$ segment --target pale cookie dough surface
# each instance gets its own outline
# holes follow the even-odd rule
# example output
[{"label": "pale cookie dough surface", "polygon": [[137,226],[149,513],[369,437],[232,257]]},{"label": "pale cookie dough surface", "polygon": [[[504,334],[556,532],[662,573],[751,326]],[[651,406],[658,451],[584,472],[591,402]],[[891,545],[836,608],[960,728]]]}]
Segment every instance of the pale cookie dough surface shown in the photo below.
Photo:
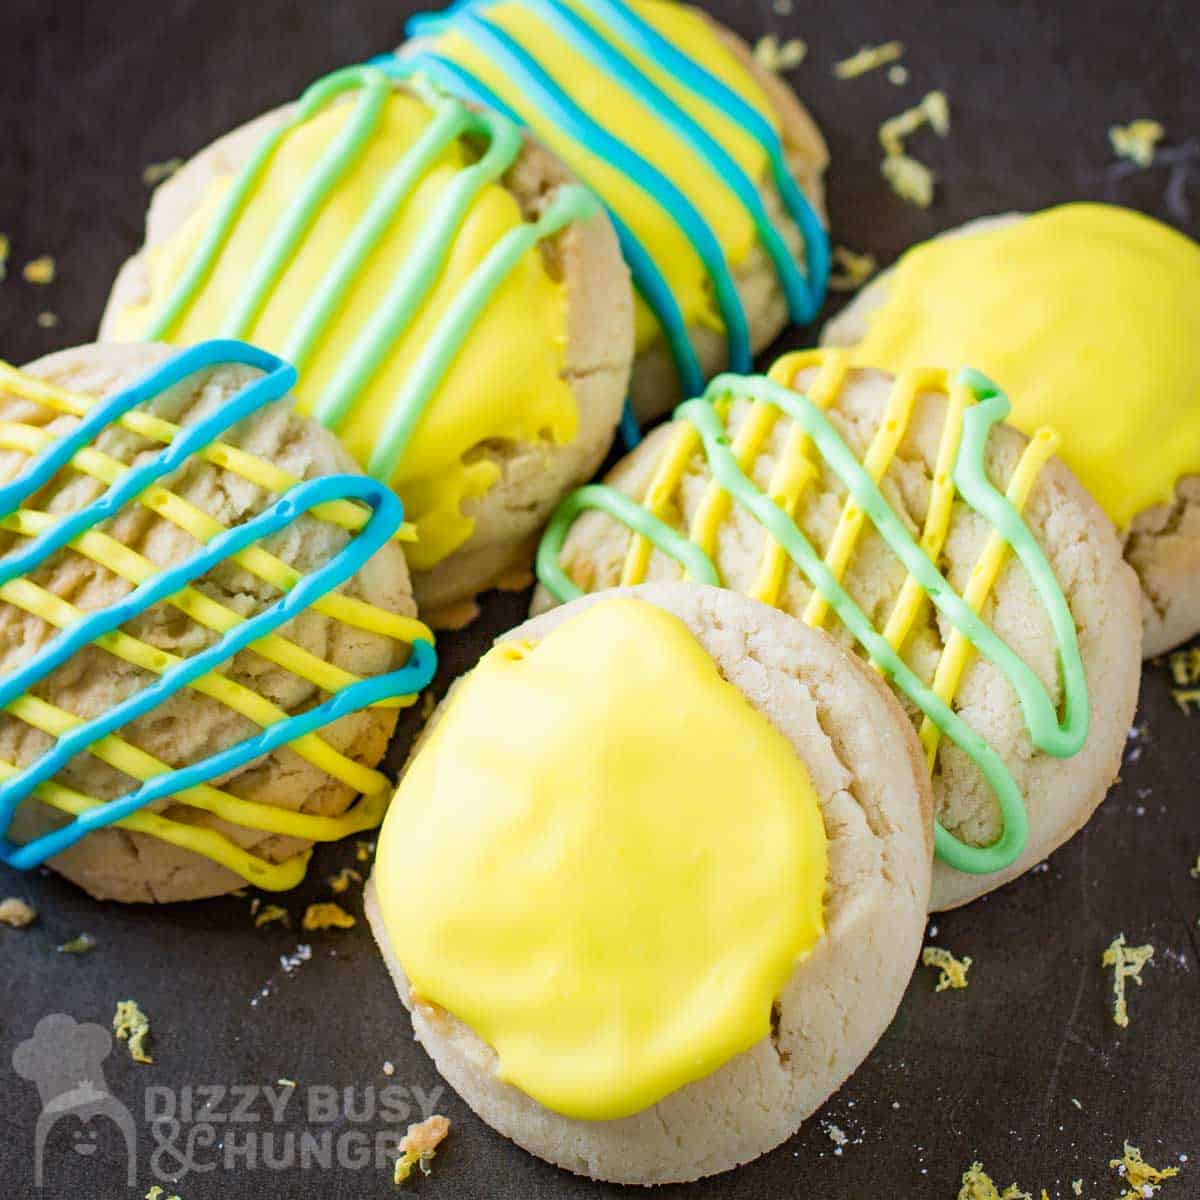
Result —
[{"label": "pale cookie dough surface", "polygon": [[[629,277],[608,219],[602,215],[568,226],[560,235],[538,244],[553,276],[566,282],[568,336],[563,371],[578,408],[576,439],[561,446],[546,438],[537,442],[485,442],[473,448],[466,457],[495,461],[501,476],[485,496],[464,501],[464,511],[476,520],[474,534],[463,546],[428,572],[414,572],[413,585],[423,616],[437,624],[438,611],[467,602],[515,565],[527,561],[529,545],[561,495],[593,474],[608,451],[622,409],[633,353],[633,303]],[[99,332],[102,340],[110,336],[122,309],[146,303],[150,293],[149,250],[170,238],[197,209],[214,178],[232,176],[246,164],[264,137],[294,114],[294,104],[263,115],[226,135],[201,151],[156,190],[147,216],[146,239],[142,249],[124,264],[113,286]],[[537,219],[572,175],[550,152],[528,137],[521,154],[503,179],[528,219]]]},{"label": "pale cookie dough surface", "polygon": [[[1076,625],[1090,694],[1091,729],[1083,749],[1071,759],[1056,759],[1033,748],[1015,692],[998,667],[973,654],[956,695],[954,709],[1000,754],[1025,798],[1030,838],[1025,852],[1007,869],[979,877],[934,864],[933,909],[954,908],[1022,874],[1076,832],[1090,816],[1115,778],[1136,704],[1140,659],[1140,623],[1136,579],[1124,562],[1111,524],[1065,466],[1054,458],[1043,470],[1026,506],[1025,518],[1058,577]],[[1048,618],[1025,570],[1010,555],[981,614],[1003,640],[1035,671],[1057,704],[1061,701],[1055,642]],[[940,395],[918,396],[911,423],[882,482],[882,491],[916,540],[924,521],[946,406]],[[1001,831],[999,810],[992,791],[972,761],[944,738],[933,782],[939,820],[955,835],[975,845],[991,844]],[[610,517],[594,511],[582,514],[566,541],[561,561],[569,576],[587,592],[617,585],[632,533]],[[883,627],[906,577],[903,566],[867,521],[842,582],[878,630]],[[828,416],[860,461],[877,428],[890,390],[890,377],[875,371],[855,371]],[[720,527],[713,559],[726,587],[747,592],[756,581],[766,533],[736,502]],[[990,532],[990,526],[958,500],[939,568],[960,594]],[[842,511],[845,491],[837,477],[822,463],[818,480],[807,489],[796,513],[798,524],[823,555]],[[669,423],[657,430],[614,469],[606,482],[640,501],[676,425]],[[926,603],[904,648],[905,662],[928,683],[952,627]],[[665,520],[676,529],[687,530],[712,477],[702,453],[694,455]],[[1027,440],[1015,429],[997,425],[990,436],[986,465],[993,484],[1002,492]],[[779,420],[749,472],[760,488],[766,488],[791,422]],[[779,601],[785,612],[803,614],[812,590],[790,559]],[[656,550],[649,563],[648,580],[678,579],[681,571],[675,561]],[[729,423],[732,437],[749,406],[738,400]],[[852,641],[831,613],[826,626],[848,646]],[[534,596],[534,612],[554,603],[544,586]],[[917,723],[921,715],[909,701],[902,700]],[[811,377],[806,372],[796,382],[800,391]]]},{"label": "pale cookie dough surface", "polygon": [[[1122,535],[1125,557],[1136,573],[1141,587],[1141,607],[1144,626],[1142,651],[1147,659],[1163,653],[1200,632],[1200,476],[1186,476],[1178,481],[1173,503],[1143,510]],[[852,347],[865,336],[873,314],[885,305],[895,267],[879,275],[836,317],[825,325],[820,339],[823,345]],[[977,219],[938,236],[963,236],[1007,225],[1023,219],[1023,214],[1012,213]]]},{"label": "pale cookie dough surface", "polygon": [[[97,898],[127,901],[171,901],[218,895],[246,882],[215,862],[144,834],[111,828],[92,833],[50,864]],[[176,766],[196,761],[256,733],[259,727],[211,699],[184,688],[157,708],[117,732],[128,741]],[[224,439],[303,479],[358,470],[334,437],[315,423],[295,415],[284,400],[239,423]],[[358,795],[285,747],[211,782],[242,798],[303,813],[337,816]],[[47,356],[25,369],[31,376],[71,390],[100,397],[132,384],[176,352],[160,345],[89,345]],[[35,694],[83,718],[95,717],[145,688],[155,676],[90,646],[39,683]],[[279,629],[280,635],[347,671],[368,678],[400,667],[409,651],[394,640],[355,629],[309,609]],[[228,472],[193,458],[162,484],[228,526],[244,523],[277,497]],[[87,612],[103,609],[130,591],[132,586],[77,553],[64,549],[53,556],[30,577]],[[247,367],[225,366],[204,371],[158,397],[148,410],[185,425],[209,414],[258,375]],[[149,510],[132,503],[103,526],[112,537],[164,567],[192,556],[200,546],[191,536]],[[393,541],[338,590],[398,614],[416,614],[403,553]],[[326,698],[313,684],[249,651],[242,651],[224,672],[294,714]],[[338,527],[306,515],[260,544],[302,572],[311,572],[332,558],[352,536]],[[121,628],[161,650],[188,657],[210,645],[217,636],[169,606],[157,604]],[[373,767],[381,760],[396,720],[396,709],[354,713],[324,728],[321,737],[356,761]],[[216,829],[257,856],[276,862],[304,850],[306,841],[249,830],[167,799],[149,807],[171,818]],[[198,590],[249,617],[279,598],[278,590],[228,562],[195,582]],[[28,661],[55,633],[48,624],[0,602],[0,673]],[[128,777],[87,754],[71,761],[54,779],[101,799],[116,798],[137,785]],[[103,484],[73,471],[60,473],[28,505],[60,515],[78,510],[103,492]],[[51,738],[12,717],[0,715],[0,760],[25,765],[49,749]],[[0,419],[19,420],[65,434],[76,422],[0,389]],[[93,445],[129,465],[162,447],[119,428],[108,427]],[[66,818],[33,800],[21,808],[13,834],[23,842]],[[0,451],[0,480],[12,480],[28,461],[23,454]]]},{"label": "pale cookie dough surface", "polygon": [[[496,1077],[496,1054],[446,1011],[413,1004],[405,974],[391,950],[372,882],[367,885],[366,910],[402,999],[411,1010],[415,1034],[446,1078],[484,1120],[529,1151],[578,1174],[622,1183],[651,1184],[694,1180],[751,1160],[787,1139],[861,1063],[891,1021],[910,977],[922,938],[930,885],[932,798],[913,731],[880,678],[826,637],[765,606],[720,589],[658,584],[625,591],[681,618],[731,683],[791,742],[807,768],[821,805],[828,841],[830,873],[825,904],[826,931],[807,960],[796,969],[777,1005],[772,1035],[703,1078],[630,1117],[596,1123],[561,1117]],[[582,607],[607,599],[597,595],[529,621],[501,639],[539,640]]]}]

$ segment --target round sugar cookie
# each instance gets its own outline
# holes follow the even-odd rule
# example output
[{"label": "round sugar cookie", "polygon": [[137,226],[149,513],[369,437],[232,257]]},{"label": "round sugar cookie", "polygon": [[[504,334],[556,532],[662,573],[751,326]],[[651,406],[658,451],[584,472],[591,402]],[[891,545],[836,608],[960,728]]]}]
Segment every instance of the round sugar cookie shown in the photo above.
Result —
[{"label": "round sugar cookie", "polygon": [[418,622],[401,545],[400,505],[388,488],[362,476],[335,437],[285,403],[294,372],[274,356],[238,343],[220,342],[179,352],[157,345],[87,345],[45,357],[21,371],[0,366],[0,506],[4,514],[0,545],[0,825],[5,834],[4,861],[26,869],[44,861],[99,899],[160,902],[214,896],[250,883],[273,890],[294,886],[304,875],[311,845],[378,825],[392,787],[379,764],[402,704],[412,703],[435,667],[429,632]]},{"label": "round sugar cookie", "polygon": [[613,232],[599,205],[559,162],[502,116],[472,110],[452,97],[393,81],[377,68],[353,66],[316,82],[298,100],[218,139],[157,190],[149,210],[145,246],[124,265],[112,289],[100,334],[106,341],[157,340],[183,345],[217,336],[238,336],[283,356],[299,368],[296,407],[336,432],[367,473],[395,487],[419,536],[407,550],[420,609],[441,624],[465,623],[474,595],[528,562],[532,539],[561,494],[593,473],[607,451],[620,415],[632,354],[632,292]]},{"label": "round sugar cookie", "polygon": [[507,633],[440,705],[407,766],[383,831],[365,902],[368,916],[417,1035],[447,1080],[486,1122],[537,1156],[590,1178],[644,1185],[694,1180],[749,1161],[789,1138],[866,1057],[895,1014],[920,948],[929,893],[932,799],[912,726],[878,677],[834,642],[771,608],[721,590],[661,583],[583,599]]},{"label": "round sugar cookie", "polygon": [[619,222],[618,233],[636,285],[637,351],[631,388],[633,410],[641,420],[661,415],[722,369],[750,370],[753,358],[790,323],[805,325],[816,319],[830,267],[822,178],[830,156],[812,116],[780,75],[758,63],[745,41],[697,7],[666,0],[607,0],[583,10],[529,0],[480,0],[412,19],[394,70],[422,71],[469,100],[499,107],[524,122],[599,194]]},{"label": "round sugar cookie", "polygon": [[1135,578],[1124,562],[1111,524],[1054,453],[1055,438],[1044,431],[1031,440],[1002,423],[1007,401],[979,375],[910,370],[897,378],[853,366],[842,350],[787,355],[766,377],[726,378],[652,434],[613,470],[606,483],[582,489],[564,501],[541,546],[535,612],[584,592],[682,577],[721,585],[769,602],[867,652],[889,679],[918,727],[931,765],[939,823],[933,893],[935,910],[962,904],[1028,871],[1083,825],[1113,782],[1134,711],[1139,681],[1140,631]]},{"label": "round sugar cookie", "polygon": [[1181,233],[1139,213],[1107,204],[1071,204],[1030,215],[1012,214],[982,218],[916,247],[864,290],[822,331],[825,345],[858,346],[859,361],[895,370],[917,365],[976,366],[1011,392],[1014,424],[1027,432],[1045,422],[1064,435],[1063,458],[1119,528],[1125,555],[1141,581],[1145,656],[1155,656],[1200,632],[1200,246]]}]

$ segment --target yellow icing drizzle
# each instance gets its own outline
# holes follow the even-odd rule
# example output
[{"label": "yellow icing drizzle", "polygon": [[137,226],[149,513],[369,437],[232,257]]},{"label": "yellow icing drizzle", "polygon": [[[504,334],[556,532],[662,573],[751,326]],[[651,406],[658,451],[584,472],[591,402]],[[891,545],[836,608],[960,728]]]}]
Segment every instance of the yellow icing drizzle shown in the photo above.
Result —
[{"label": "yellow icing drizzle", "polygon": [[[492,440],[569,442],[576,435],[577,413],[570,387],[562,377],[567,337],[565,291],[536,250],[524,254],[505,277],[438,385],[435,403],[427,406],[390,479],[419,533],[408,559],[418,571],[430,568],[470,538],[475,522],[462,511],[463,502],[485,494],[500,476],[494,462],[463,460],[472,447]],[[319,210],[262,303],[237,332],[245,340],[284,355],[310,298],[334,275],[339,254],[366,217],[390,173],[430,127],[431,108],[413,93],[393,89],[383,102],[377,125]],[[344,133],[357,104],[336,100],[285,133],[235,222],[213,268],[165,337],[182,346],[219,334],[243,300],[249,280],[274,232],[286,222],[294,199]],[[429,293],[358,395],[339,433],[358,462],[367,465],[380,442],[415,361],[499,241],[525,224],[516,198],[499,183],[486,183],[468,209]],[[477,154],[458,136],[438,153],[380,238],[322,333],[305,351],[295,395],[299,411],[311,414],[371,325],[399,272],[428,235],[428,228]],[[219,215],[234,177],[226,173],[212,179],[194,212],[172,235],[148,251],[150,287],[147,299],[118,313],[112,331],[117,339],[138,340],[171,297]]]},{"label": "yellow icing drizzle", "polygon": [[[390,785],[386,775],[352,760],[316,734],[306,734],[289,743],[289,748],[331,777],[364,794],[362,801],[339,817],[316,816],[249,801],[207,783],[180,790],[173,800],[245,828],[313,841],[334,840],[378,825],[385,810]],[[117,826],[141,832],[208,857],[263,888],[293,888],[304,876],[308,852],[274,865],[249,853],[219,832],[143,810],[115,822]],[[333,592],[315,601],[313,609],[357,628],[405,643],[434,639],[424,623]],[[254,652],[331,694],[360,679],[276,633],[254,642]],[[90,529],[73,542],[70,549],[132,584],[142,583],[161,570],[154,562],[99,529]],[[85,617],[84,611],[28,578],[18,577],[0,585],[0,600],[62,630]],[[288,713],[264,696],[216,671],[189,686],[263,727],[284,719]],[[95,398],[52,386],[0,362],[0,389],[60,413],[82,416],[96,403]],[[198,456],[271,492],[284,493],[299,480],[272,464],[237,447],[215,442]],[[155,484],[138,497],[143,506],[205,543],[227,527],[167,488]],[[88,753],[131,778],[144,781],[172,770],[170,765],[113,733],[94,742]],[[11,702],[7,713],[55,739],[84,723],[78,715],[28,693]],[[170,598],[170,605],[211,631],[225,633],[245,619],[233,609],[188,585]],[[124,661],[159,676],[180,659],[116,629],[93,644]],[[230,558],[283,593],[301,581],[301,573],[257,545]],[[36,425],[0,419],[0,449],[36,456],[58,441],[57,435]],[[31,795],[64,813],[78,817],[102,801],[51,780],[37,786]],[[70,466],[108,486],[118,480],[130,467],[90,445],[76,453]],[[32,538],[57,524],[59,517],[29,507],[0,519],[0,530]],[[312,515],[349,530],[362,528],[370,514],[362,505],[342,500],[314,507]],[[137,409],[119,421],[127,429],[168,445],[180,427]],[[409,706],[415,695],[383,699],[374,708]],[[20,773],[17,765],[0,760],[0,780]]]},{"label": "yellow icing drizzle", "polygon": [[[936,563],[949,531],[955,493],[951,470],[957,457],[965,406],[974,402],[969,385],[938,368],[907,369],[895,379],[880,424],[862,459],[865,470],[877,482],[883,477],[908,428],[917,396],[931,391],[946,397],[946,410],[920,546]],[[817,370],[803,391],[816,406],[825,410],[836,402],[847,380],[852,358],[846,351],[827,349],[791,353],[776,361],[768,378],[790,388],[803,371]],[[699,429],[689,420],[680,421],[656,468],[641,507],[665,520],[693,456],[703,448]],[[767,494],[792,518],[804,490],[819,477],[819,468],[810,453],[810,438],[794,423],[768,483]],[[1041,470],[1058,449],[1059,439],[1053,429],[1041,428],[1026,446],[1005,491],[1018,513],[1022,511]],[[962,597],[975,613],[980,613],[1010,551],[1007,541],[994,529],[969,577]],[[774,405],[755,401],[733,440],[731,451],[741,469],[749,470],[781,415]],[[721,524],[729,512],[731,497],[712,479],[689,526],[688,537],[712,560]],[[901,652],[928,598],[917,580],[907,575],[882,631],[892,648]],[[847,496],[824,560],[840,582],[852,558],[865,520],[864,512]],[[932,687],[941,701],[951,704],[973,650],[969,640],[956,629],[951,632],[938,663]],[[750,597],[777,606],[790,561],[786,549],[768,532]],[[632,532],[620,579],[621,587],[644,581],[654,546],[644,534]],[[941,733],[927,717],[919,730],[931,774],[934,770]],[[830,608],[818,592],[813,592],[801,617],[809,626],[823,627]]]},{"label": "yellow icing drizzle", "polygon": [[897,372],[929,363],[954,368],[968,362],[996,380],[1012,399],[1012,422],[1027,433],[1049,423],[1062,434],[1064,458],[1120,529],[1126,528],[1140,511],[1171,500],[1179,478],[1200,472],[1200,246],[1164,224],[1121,207],[1079,203],[1047,210],[1008,226],[923,243],[901,258],[882,308],[872,315],[869,331],[855,352],[855,361]]},{"label": "yellow icing drizzle", "polygon": [[[611,76],[581,53],[528,5],[501,2],[488,6],[486,19],[513,37],[581,108],[602,120],[606,130],[661,171],[684,192],[717,235],[730,266],[742,264],[758,242],[753,220],[715,171],[711,162],[681,139],[654,108],[613,83]],[[531,103],[500,65],[452,26],[434,40],[434,51],[466,68],[515,110],[546,143],[576,168],[652,252],[678,303],[685,323],[721,331],[725,327],[713,304],[710,279],[692,242],[671,214],[624,173],[572,137]],[[778,117],[757,81],[724,43],[705,15],[684,5],[656,0],[630,0],[629,7],[694,61],[746,100],[778,131]],[[726,150],[751,179],[761,184],[769,177],[769,161],[761,145],[717,107],[704,101],[615,34],[605,32],[625,55]],[[636,343],[639,353],[661,336],[660,325],[639,295],[636,299]],[[569,6],[597,29],[605,28],[580,0],[568,0]]]},{"label": "yellow icing drizzle", "polygon": [[420,1002],[446,1008],[498,1052],[500,1076],[557,1113],[591,1121],[639,1112],[692,1080],[701,1078],[769,1034],[772,1003],[822,934],[827,846],[819,803],[806,770],[789,742],[730,685],[682,621],[640,600],[609,598],[568,619],[539,643],[501,642],[462,683],[400,785],[381,836],[375,878],[390,939]]}]

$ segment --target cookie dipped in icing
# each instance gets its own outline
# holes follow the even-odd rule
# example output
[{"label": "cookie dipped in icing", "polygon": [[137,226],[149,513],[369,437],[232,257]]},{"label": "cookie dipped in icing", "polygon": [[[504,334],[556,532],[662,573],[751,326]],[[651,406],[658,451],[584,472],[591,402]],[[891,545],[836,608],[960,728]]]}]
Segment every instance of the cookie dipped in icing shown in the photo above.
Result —
[{"label": "cookie dipped in icing", "polygon": [[241,343],[218,340],[177,353],[166,347],[91,345],[48,356],[22,371],[0,364],[0,828],[0,860],[26,870],[45,862],[98,898],[165,902],[217,895],[250,883],[272,891],[293,887],[303,878],[312,846],[377,826],[392,788],[378,768],[401,706],[413,703],[436,667],[430,632],[417,619],[399,538],[407,534],[400,502],[387,486],[363,476],[333,435],[285,403],[296,372],[276,356]]},{"label": "cookie dipped in icing", "polygon": [[1146,656],[1158,654],[1200,631],[1200,246],[1179,232],[1137,212],[1109,205],[1077,203],[1026,216],[984,218],[909,251],[824,329],[826,344],[857,345],[856,360],[898,370],[919,365],[978,366],[1009,391],[1013,403],[1012,422],[1029,434],[1041,423],[1052,423],[1063,436],[1062,456],[1116,525],[1142,585]]},{"label": "cookie dipped in icing", "polygon": [[312,85],[298,103],[260,118],[203,150],[157,191],[149,213],[146,246],[122,268],[109,301],[101,335],[119,341],[150,339],[184,345],[214,336],[242,337],[288,358],[299,369],[296,406],[335,432],[368,474],[396,488],[418,533],[408,552],[418,601],[429,613],[466,619],[473,595],[528,559],[529,542],[562,492],[595,471],[618,422],[632,350],[632,297],[612,230],[596,202],[550,154],[537,147],[501,114],[480,113],[423,85],[408,87],[367,66],[340,71]]},{"label": "cookie dipped in icing", "polygon": [[581,600],[511,631],[453,688],[408,763],[384,828],[366,901],[367,913],[418,1035],[449,1082],[485,1120],[535,1154],[590,1177],[640,1185],[692,1180],[747,1162],[787,1138],[862,1061],[894,1014],[920,945],[930,878],[931,798],[915,732],[879,678],[832,642],[777,611],[728,591],[669,583]]},{"label": "cookie dipped in icing", "polygon": [[913,370],[896,377],[852,366],[847,352],[827,349],[785,356],[766,377],[722,376],[615,467],[605,484],[586,487],[566,498],[549,526],[540,551],[535,609],[614,586],[677,578],[724,586],[778,607],[863,652],[892,684],[919,730],[937,800],[934,908],[954,907],[1014,878],[1044,859],[1088,819],[1115,777],[1136,701],[1141,653],[1136,581],[1123,561],[1111,524],[1055,454],[1059,438],[1047,428],[1029,439],[1001,423],[1009,404],[979,373]]},{"label": "cookie dipped in icing", "polygon": [[829,248],[824,228],[822,174],[829,158],[819,130],[787,84],[755,62],[746,44],[699,9],[663,0],[473,0],[413,20],[392,71],[425,73],[457,94],[507,113],[527,124],[602,197],[613,218],[637,291],[637,354],[630,398],[639,418],[660,415],[723,368],[743,371],[788,322],[808,324],[820,308],[828,272]]}]

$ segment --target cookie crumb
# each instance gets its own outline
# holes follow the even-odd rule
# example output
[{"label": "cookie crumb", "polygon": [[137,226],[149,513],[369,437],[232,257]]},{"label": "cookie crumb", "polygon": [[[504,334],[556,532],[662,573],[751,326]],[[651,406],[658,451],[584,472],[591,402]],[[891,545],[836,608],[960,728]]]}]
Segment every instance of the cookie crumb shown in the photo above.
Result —
[{"label": "cookie crumb", "polygon": [[1083,1182],[1082,1177],[1073,1181],[1071,1185],[1073,1194],[1077,1196],[1082,1196],[1083,1190]]},{"label": "cookie crumb", "polygon": [[895,40],[878,45],[863,47],[853,55],[836,63],[834,67],[834,72],[837,78],[844,80],[855,78],[885,65],[896,62],[904,54],[904,46],[902,42]]},{"label": "cookie crumb", "polygon": [[366,863],[371,861],[376,849],[376,843],[372,841],[360,841],[356,841],[356,857],[358,862],[362,863]]},{"label": "cookie crumb", "polygon": [[418,1167],[425,1176],[431,1173],[430,1164],[438,1148],[450,1131],[450,1120],[440,1115],[434,1115],[422,1122],[410,1125],[399,1146],[400,1156],[396,1162],[393,1179],[396,1185],[404,1183],[410,1176],[414,1166]]},{"label": "cookie crumb", "polygon": [[346,867],[340,870],[334,875],[329,877],[328,882],[331,890],[336,896],[345,893],[353,883],[363,884],[363,875],[355,869]]},{"label": "cookie crumb", "polygon": [[184,160],[178,156],[161,162],[148,164],[142,170],[142,182],[149,187],[156,186],[172,176],[183,166]]},{"label": "cookie crumb", "polygon": [[22,928],[28,926],[36,920],[38,915],[37,910],[21,899],[13,897],[0,900],[0,922],[13,928]]},{"label": "cookie crumb", "polygon": [[39,327],[45,329],[52,329],[57,327],[59,323],[59,317],[54,311],[47,310],[38,313],[36,317],[36,322]]},{"label": "cookie crumb", "polygon": [[10,240],[8,235],[4,234],[0,234],[0,281],[3,281],[7,275],[7,264],[10,252]]},{"label": "cookie crumb", "polygon": [[1115,125],[1108,128],[1109,141],[1116,156],[1130,161],[1143,168],[1152,165],[1155,157],[1157,144],[1164,136],[1165,130],[1162,124],[1154,120],[1142,118],[1134,120],[1123,126]]},{"label": "cookie crumb", "polygon": [[390,1077],[394,1075],[395,1069],[394,1064],[389,1060],[383,1062],[382,1071],[384,1075]]},{"label": "cookie crumb", "polygon": [[877,260],[869,253],[858,253],[844,246],[834,246],[832,253],[833,260],[841,270],[830,274],[827,287],[835,291],[856,291],[875,274],[878,268]]},{"label": "cookie crumb", "polygon": [[38,285],[47,285],[53,282],[56,276],[56,263],[54,257],[47,255],[43,255],[26,263],[23,269],[23,277],[27,282]]},{"label": "cookie crumb", "polygon": [[777,35],[772,33],[760,38],[754,47],[754,57],[760,66],[769,71],[779,73],[792,69],[804,61],[807,56],[808,48],[807,44],[802,38],[793,38],[781,43]]},{"label": "cookie crumb", "polygon": [[897,63],[889,68],[887,75],[888,81],[896,86],[904,86],[909,80],[910,76],[908,68],[905,65]]},{"label": "cookie crumb", "polygon": [[357,923],[356,918],[335,903],[331,902],[309,904],[302,919],[302,928],[306,931],[321,931],[333,928],[346,929],[353,928]]},{"label": "cookie crumb", "polygon": [[118,1040],[127,1041],[132,1060],[139,1064],[152,1064],[154,1060],[146,1051],[146,1042],[151,1030],[149,1020],[135,1000],[123,1000],[118,1002],[112,1023],[113,1030]]},{"label": "cookie crumb", "polygon": [[181,1200],[180,1196],[176,1194],[167,1197],[163,1188],[159,1185],[153,1185],[146,1194],[144,1200]]},{"label": "cookie crumb", "polygon": [[96,939],[91,935],[85,932],[55,947],[58,953],[74,955],[83,955],[91,953],[97,945]]},{"label": "cookie crumb", "polygon": [[296,1081],[288,1078],[279,1078],[276,1082],[277,1086],[293,1089],[294,1090],[297,1086]]},{"label": "cookie crumb", "polygon": [[939,992],[949,989],[959,990],[968,987],[967,973],[973,961],[968,955],[959,960],[946,949],[926,945],[921,954],[922,965],[936,967],[939,971],[939,977],[935,990]]},{"label": "cookie crumb", "polygon": [[1114,996],[1114,1023],[1123,1028],[1129,1027],[1129,1020],[1126,995],[1126,981],[1131,978],[1140,986],[1142,982],[1141,971],[1154,954],[1154,946],[1150,944],[1134,947],[1126,946],[1125,935],[1121,932],[1102,954],[1102,966],[1114,968],[1113,992]]},{"label": "cookie crumb", "polygon": [[287,910],[281,906],[273,904],[263,906],[257,899],[252,902],[251,913],[254,919],[255,928],[262,928],[273,923],[281,923],[286,927],[290,928],[291,918]]},{"label": "cookie crumb", "polygon": [[1123,1158],[1110,1160],[1110,1168],[1114,1169],[1130,1187],[1123,1193],[1119,1200],[1143,1200],[1154,1196],[1164,1181],[1179,1174],[1179,1169],[1174,1167],[1158,1169],[1145,1162],[1139,1149],[1125,1140]]}]

